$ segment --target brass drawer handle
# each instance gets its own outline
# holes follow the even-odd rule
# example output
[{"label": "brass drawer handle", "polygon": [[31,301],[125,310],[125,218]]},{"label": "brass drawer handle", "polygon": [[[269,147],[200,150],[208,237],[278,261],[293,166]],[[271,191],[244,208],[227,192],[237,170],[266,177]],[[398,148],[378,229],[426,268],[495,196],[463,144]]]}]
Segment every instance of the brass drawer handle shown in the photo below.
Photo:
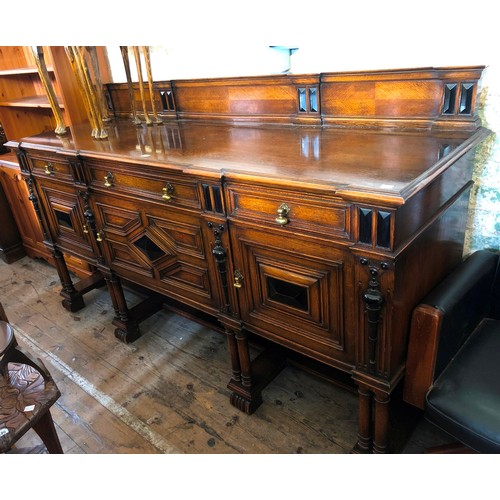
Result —
[{"label": "brass drawer handle", "polygon": [[289,207],[286,203],[282,203],[284,204],[281,204],[277,211],[277,216],[275,220],[277,224],[283,226],[289,223],[288,215],[290,211]]},{"label": "brass drawer handle", "polygon": [[233,282],[234,287],[239,289],[242,288],[244,279],[242,274],[241,271],[237,270],[234,273],[234,284]]},{"label": "brass drawer handle", "polygon": [[89,234],[89,232],[87,226],[88,225],[83,225],[83,233],[85,234]]},{"label": "brass drawer handle", "polygon": [[165,187],[162,190],[162,198],[167,201],[170,201],[174,192],[174,187],[171,183],[167,183]]},{"label": "brass drawer handle", "polygon": [[44,168],[45,174],[50,175],[52,175],[54,172],[54,168],[52,163],[48,162],[45,166]]},{"label": "brass drawer handle", "polygon": [[110,172],[108,172],[104,177],[104,186],[107,187],[112,187],[114,181],[114,177],[112,173]]},{"label": "brass drawer handle", "polygon": [[104,232],[103,230],[96,232],[96,239],[98,242],[102,242],[104,237]]}]

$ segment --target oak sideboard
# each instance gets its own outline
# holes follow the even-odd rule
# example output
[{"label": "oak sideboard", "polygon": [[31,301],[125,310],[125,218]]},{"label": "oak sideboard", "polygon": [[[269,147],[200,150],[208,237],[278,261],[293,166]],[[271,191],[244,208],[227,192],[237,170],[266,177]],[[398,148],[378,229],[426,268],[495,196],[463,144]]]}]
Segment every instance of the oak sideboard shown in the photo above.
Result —
[{"label": "oak sideboard", "polygon": [[[162,124],[131,124],[125,85],[109,84],[106,90],[116,118],[107,126],[108,140],[92,139],[89,124],[73,125],[66,137],[47,133],[7,143],[15,153],[61,279],[63,306],[72,312],[84,307],[84,293],[106,283],[115,311],[116,337],[131,343],[141,334],[140,322],[168,302],[218,324],[227,335],[229,357],[228,374],[231,404],[250,414],[262,403],[261,389],[283,368],[290,350],[351,375],[359,394],[359,434],[353,452],[388,452],[389,397],[405,375],[408,329],[412,309],[432,287],[461,260],[476,147],[489,135],[478,119],[477,104],[482,67],[439,68],[154,82]],[[65,254],[90,264],[91,275],[74,281],[65,263]],[[149,295],[139,305],[128,307],[122,284],[136,284]],[[252,360],[248,340],[248,333],[266,339],[267,348]]]}]

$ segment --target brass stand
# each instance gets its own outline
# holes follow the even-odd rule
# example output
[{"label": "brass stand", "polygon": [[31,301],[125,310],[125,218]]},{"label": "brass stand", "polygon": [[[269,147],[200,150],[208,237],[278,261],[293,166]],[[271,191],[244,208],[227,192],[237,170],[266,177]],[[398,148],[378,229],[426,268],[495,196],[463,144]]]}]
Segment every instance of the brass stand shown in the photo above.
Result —
[{"label": "brass stand", "polygon": [[[157,112],[156,104],[154,94],[154,88],[151,67],[150,51],[148,46],[139,47],[135,45],[132,49],[137,70],[139,87],[143,114],[146,125],[150,126],[154,123],[159,124],[163,123]],[[132,82],[128,52],[129,47],[124,46],[120,46],[125,69],[129,93],[129,97],[131,105],[132,121],[136,126],[142,123],[137,115],[135,95]],[[150,117],[147,110],[147,105],[143,78],[141,58],[141,50],[144,56],[145,63],[148,82],[149,95],[153,118]]]},{"label": "brass stand", "polygon": [[85,48],[80,46],[67,46],[65,49],[74,73],[77,79],[84,103],[88,114],[92,129],[92,137],[99,139],[106,139],[108,135],[104,127],[101,109],[98,101],[97,92],[91,77],[85,56]]},{"label": "brass stand", "polygon": [[47,68],[44,54],[42,46],[32,47],[32,51],[40,78],[48,99],[56,121],[56,126],[55,133],[58,135],[65,135],[67,132],[67,128],[64,122],[63,115],[58,103],[54,88],[51,81]]}]

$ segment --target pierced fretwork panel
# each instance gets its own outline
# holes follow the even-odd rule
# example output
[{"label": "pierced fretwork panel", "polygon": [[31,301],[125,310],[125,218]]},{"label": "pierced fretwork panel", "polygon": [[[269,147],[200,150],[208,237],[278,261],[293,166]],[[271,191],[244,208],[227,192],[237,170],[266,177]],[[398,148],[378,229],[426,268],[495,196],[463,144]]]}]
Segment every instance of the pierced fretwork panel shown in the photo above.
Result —
[{"label": "pierced fretwork panel", "polygon": [[472,113],[472,104],[473,100],[474,84],[470,83],[462,83],[461,86],[459,113],[467,115]]},{"label": "pierced fretwork panel", "polygon": [[457,88],[458,88],[457,84],[445,84],[444,91],[444,98],[442,114],[455,114],[455,106],[457,94]]},{"label": "pierced fretwork panel", "polygon": [[304,87],[300,87],[297,89],[298,107],[298,113],[311,113],[315,114],[319,112],[319,91],[318,87],[314,86],[308,86]]},{"label": "pierced fretwork panel", "polygon": [[449,116],[468,115],[472,115],[474,111],[476,83],[468,82],[445,83],[444,88],[443,100],[441,114]]},{"label": "pierced fretwork panel", "polygon": [[173,91],[170,89],[160,89],[159,92],[162,105],[163,111],[175,111],[175,107]]},{"label": "pierced fretwork panel", "polygon": [[369,208],[359,207],[357,216],[358,220],[358,242],[364,244],[374,247],[387,248],[391,248],[392,244],[392,227],[393,221],[392,212],[390,212]]},{"label": "pierced fretwork panel", "polygon": [[205,207],[205,210],[209,212],[214,212],[222,214],[224,213],[223,205],[222,200],[222,195],[220,186],[214,185],[202,184],[203,195]]}]

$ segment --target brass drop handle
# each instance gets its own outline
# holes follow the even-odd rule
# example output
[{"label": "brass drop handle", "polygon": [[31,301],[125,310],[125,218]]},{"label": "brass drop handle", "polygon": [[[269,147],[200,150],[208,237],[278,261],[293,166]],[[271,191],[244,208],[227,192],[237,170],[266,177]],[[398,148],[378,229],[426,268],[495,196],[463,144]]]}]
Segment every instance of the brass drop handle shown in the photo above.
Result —
[{"label": "brass drop handle", "polygon": [[170,201],[174,192],[174,187],[171,183],[167,183],[165,187],[162,190],[162,198],[167,201]]},{"label": "brass drop handle", "polygon": [[83,225],[83,233],[85,234],[89,234],[88,228],[87,225]]},{"label": "brass drop handle", "polygon": [[54,172],[53,164],[49,162],[45,165],[44,170],[46,175],[52,175]]},{"label": "brass drop handle", "polygon": [[284,204],[281,204],[277,211],[277,216],[275,220],[278,225],[283,226],[289,223],[288,215],[290,211],[289,207],[286,203],[282,203]]},{"label": "brass drop handle", "polygon": [[114,177],[112,173],[110,172],[108,172],[104,177],[104,186],[106,187],[110,187],[112,186],[114,181]]},{"label": "brass drop handle", "polygon": [[96,232],[96,239],[98,242],[102,242],[104,237],[104,232],[103,230]]},{"label": "brass drop handle", "polygon": [[234,287],[239,289],[242,288],[243,284],[243,276],[239,270],[236,270],[234,274],[234,284],[233,282]]}]

